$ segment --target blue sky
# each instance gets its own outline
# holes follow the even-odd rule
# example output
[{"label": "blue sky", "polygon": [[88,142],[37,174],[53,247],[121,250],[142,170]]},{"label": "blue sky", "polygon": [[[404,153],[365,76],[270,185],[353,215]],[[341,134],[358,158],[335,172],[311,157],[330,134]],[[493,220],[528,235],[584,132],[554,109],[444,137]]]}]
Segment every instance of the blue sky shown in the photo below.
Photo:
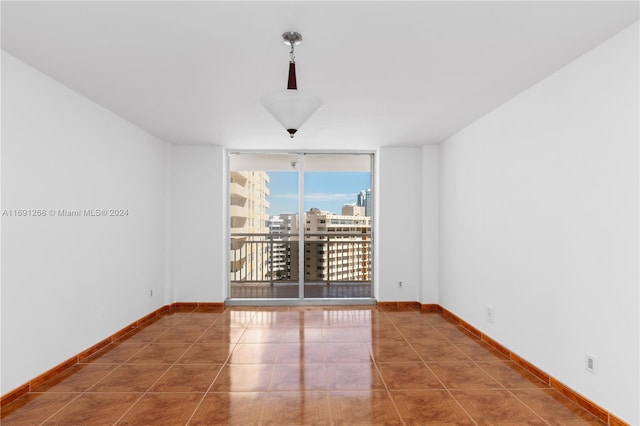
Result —
[{"label": "blue sky", "polygon": [[[339,214],[344,204],[354,204],[358,193],[371,187],[369,172],[305,172],[305,203],[304,210],[307,211],[313,207]],[[298,205],[298,172],[268,172],[270,179],[269,187],[270,191],[268,215],[276,215],[282,213],[297,213]]]}]

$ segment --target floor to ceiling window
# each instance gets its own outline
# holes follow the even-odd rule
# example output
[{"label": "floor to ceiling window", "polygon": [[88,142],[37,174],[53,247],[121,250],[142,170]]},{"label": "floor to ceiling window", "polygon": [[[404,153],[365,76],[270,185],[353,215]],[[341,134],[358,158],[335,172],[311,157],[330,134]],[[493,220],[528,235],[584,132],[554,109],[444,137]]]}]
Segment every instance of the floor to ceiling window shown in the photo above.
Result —
[{"label": "floor to ceiling window", "polygon": [[229,262],[230,296],[232,300],[286,299],[292,302],[303,300],[340,300],[369,299],[373,298],[372,269],[373,237],[372,154],[264,153],[231,153],[229,157],[229,191],[230,243]]}]

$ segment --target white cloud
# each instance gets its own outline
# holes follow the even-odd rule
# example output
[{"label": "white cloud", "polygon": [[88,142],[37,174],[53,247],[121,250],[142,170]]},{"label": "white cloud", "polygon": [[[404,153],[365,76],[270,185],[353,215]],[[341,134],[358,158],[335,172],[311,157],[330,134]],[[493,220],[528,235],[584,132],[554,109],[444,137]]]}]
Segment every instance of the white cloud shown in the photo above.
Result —
[{"label": "white cloud", "polygon": [[[348,193],[309,193],[304,195],[304,199],[307,201],[352,201],[356,198],[356,194]],[[272,194],[270,198],[289,199],[298,199],[298,193],[286,193],[284,194]]]},{"label": "white cloud", "polygon": [[313,193],[309,194],[305,194],[305,200],[322,201],[345,201],[352,200],[357,196],[354,194],[344,194],[322,193]]},{"label": "white cloud", "polygon": [[287,199],[296,199],[298,198],[298,194],[296,193],[284,193],[282,194],[272,194],[271,193],[270,198]]}]

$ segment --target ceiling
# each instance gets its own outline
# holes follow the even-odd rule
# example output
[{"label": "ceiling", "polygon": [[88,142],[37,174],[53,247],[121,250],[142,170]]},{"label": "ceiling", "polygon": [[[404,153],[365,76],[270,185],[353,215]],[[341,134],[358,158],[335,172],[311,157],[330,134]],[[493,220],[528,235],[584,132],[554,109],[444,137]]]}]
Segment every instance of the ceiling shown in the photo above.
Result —
[{"label": "ceiling", "polygon": [[[214,144],[239,149],[372,149],[382,146],[409,146],[436,144],[638,20],[638,2],[533,1],[409,2],[242,2],[152,2],[19,2],[1,1],[1,48],[165,141],[176,144]],[[258,101],[263,94],[285,88],[289,49],[282,42],[281,33],[290,30],[302,32],[304,41],[296,50],[298,88],[323,97],[324,107],[303,126],[293,141]]]}]

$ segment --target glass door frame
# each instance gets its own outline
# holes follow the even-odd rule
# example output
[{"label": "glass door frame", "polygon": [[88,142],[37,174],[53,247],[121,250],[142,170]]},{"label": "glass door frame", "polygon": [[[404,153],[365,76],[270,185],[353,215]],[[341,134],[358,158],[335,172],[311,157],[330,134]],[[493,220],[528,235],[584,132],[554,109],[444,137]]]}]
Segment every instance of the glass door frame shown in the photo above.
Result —
[{"label": "glass door frame", "polygon": [[[366,150],[342,151],[308,150],[248,150],[224,149],[225,159],[224,166],[225,186],[223,191],[224,203],[224,215],[226,222],[224,235],[226,248],[223,252],[223,259],[226,284],[225,304],[232,306],[285,306],[308,305],[376,305],[377,288],[375,284],[376,270],[376,240],[375,236],[377,209],[377,187],[376,151]],[[229,197],[230,191],[230,157],[235,154],[271,155],[280,154],[297,155],[299,167],[298,174],[298,298],[231,298],[231,291],[230,250],[228,250],[231,234]],[[305,156],[312,154],[335,155],[368,155],[370,160],[370,180],[372,199],[371,232],[371,273],[370,279],[371,297],[335,298],[304,298],[305,286],[305,248],[304,190]]]}]

